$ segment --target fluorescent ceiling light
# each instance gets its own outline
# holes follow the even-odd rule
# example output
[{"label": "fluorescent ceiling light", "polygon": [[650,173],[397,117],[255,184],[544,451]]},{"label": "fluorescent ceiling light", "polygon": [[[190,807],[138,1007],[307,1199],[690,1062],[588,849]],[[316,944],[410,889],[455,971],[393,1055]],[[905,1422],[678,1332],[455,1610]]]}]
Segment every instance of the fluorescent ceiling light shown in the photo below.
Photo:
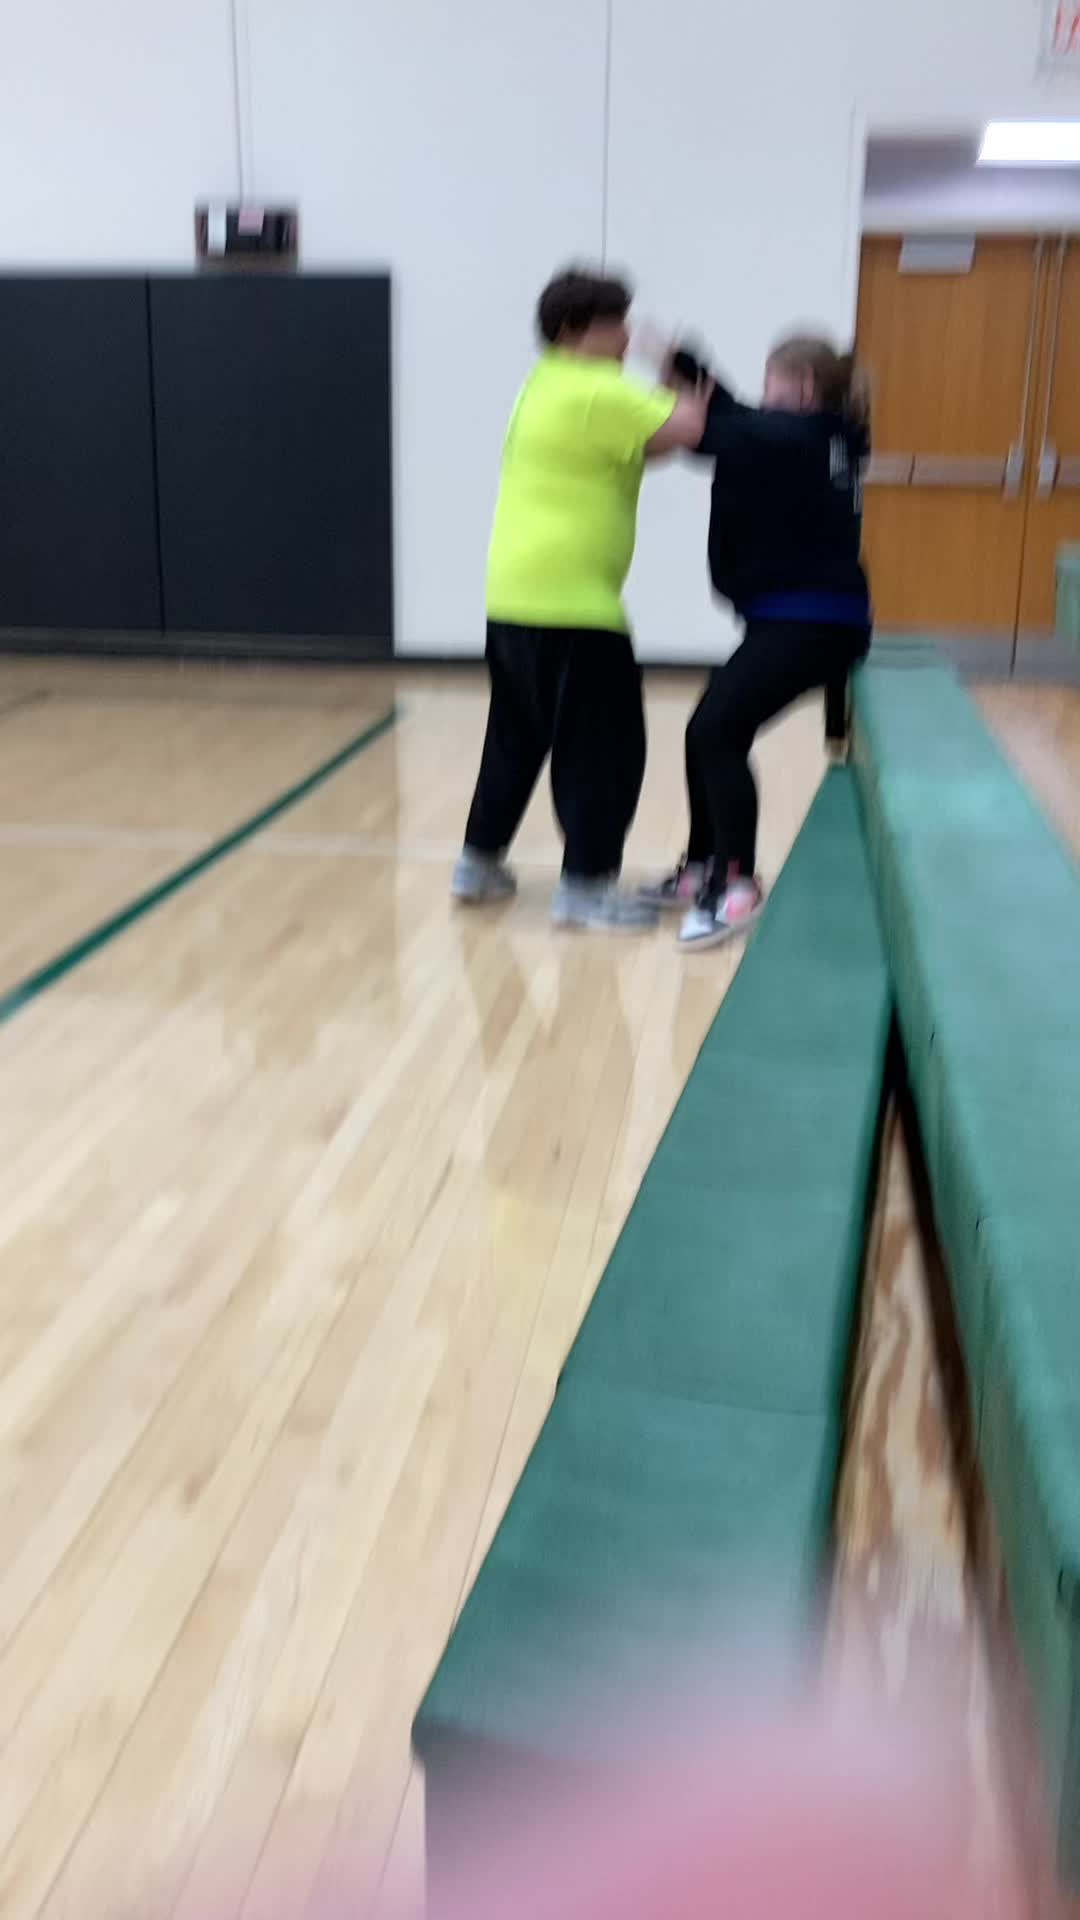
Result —
[{"label": "fluorescent ceiling light", "polygon": [[992,123],[987,127],[979,157],[979,165],[1003,166],[1056,167],[1080,166],[1080,121],[1053,121],[1016,122],[1003,121]]}]

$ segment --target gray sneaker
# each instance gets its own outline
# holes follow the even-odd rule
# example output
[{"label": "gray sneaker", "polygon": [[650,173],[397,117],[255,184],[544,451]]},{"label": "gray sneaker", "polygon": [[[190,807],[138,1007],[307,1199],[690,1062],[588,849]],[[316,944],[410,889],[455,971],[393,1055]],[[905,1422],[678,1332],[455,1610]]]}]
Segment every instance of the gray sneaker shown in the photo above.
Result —
[{"label": "gray sneaker", "polygon": [[491,904],[511,899],[517,893],[517,882],[513,871],[502,857],[487,855],[466,847],[456,862],[451,883],[451,896],[457,903],[468,905]]},{"label": "gray sneaker", "polygon": [[635,894],[622,889],[611,879],[589,881],[564,877],[557,887],[552,904],[552,922],[556,928],[606,932],[637,933],[655,928],[659,919],[658,907]]}]

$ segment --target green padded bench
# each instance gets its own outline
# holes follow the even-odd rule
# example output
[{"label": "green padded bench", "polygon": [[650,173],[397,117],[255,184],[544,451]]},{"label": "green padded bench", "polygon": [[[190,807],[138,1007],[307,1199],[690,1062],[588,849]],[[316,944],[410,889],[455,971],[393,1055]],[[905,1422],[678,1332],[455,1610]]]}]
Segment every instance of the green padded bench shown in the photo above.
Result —
[{"label": "green padded bench", "polygon": [[619,1740],[618,1709],[671,1682],[670,1661],[743,1627],[771,1628],[778,1659],[799,1660],[817,1616],[828,1543],[891,1019],[890,986],[850,772],[828,774],[656,1153],[562,1375],[549,1416],[416,1719],[413,1744],[426,1773],[429,1870],[434,1884],[464,1843],[470,1797],[602,1762]]},{"label": "green padded bench", "polygon": [[890,1019],[889,991],[878,920],[869,887],[851,775],[838,769],[828,776],[771,900],[757,940],[740,968],[649,1170],[567,1363],[565,1377],[604,1379],[766,1411],[840,1414],[843,1398]]},{"label": "green padded bench", "polygon": [[968,1369],[977,1442],[1003,1551],[1014,1619],[1037,1697],[1064,1877],[1080,1880],[1080,1184],[1080,879],[1076,867],[950,670],[937,660],[904,665],[884,659],[870,663],[856,683],[853,750],[892,969],[898,1014]]}]

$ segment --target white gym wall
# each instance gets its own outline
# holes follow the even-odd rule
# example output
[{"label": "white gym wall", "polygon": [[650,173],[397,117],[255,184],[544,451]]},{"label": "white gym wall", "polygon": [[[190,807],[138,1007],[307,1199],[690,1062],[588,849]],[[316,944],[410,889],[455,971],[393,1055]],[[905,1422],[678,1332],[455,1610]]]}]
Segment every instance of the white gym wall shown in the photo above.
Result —
[{"label": "white gym wall", "polygon": [[[608,255],[635,275],[646,312],[702,330],[730,375],[753,391],[769,341],[794,321],[848,331],[853,315],[864,131],[959,131],[994,117],[1080,113],[1080,83],[1038,75],[1039,0],[823,0],[814,8],[773,0],[280,0],[236,0],[241,73],[235,89],[229,0],[3,0],[0,72],[0,266],[187,266],[196,201],[238,192],[238,147],[253,195],[299,202],[305,265],[390,268],[395,278],[398,646],[403,653],[473,654],[482,648],[484,555],[504,420],[531,352],[530,307],[546,273],[573,255]],[[631,597],[642,652],[652,658],[707,658],[731,644],[731,630],[711,607],[704,574],[705,474],[650,476]]]},{"label": "white gym wall", "polygon": [[228,0],[0,0],[0,267],[151,268],[193,264],[195,203],[211,187],[235,190],[235,145]]}]

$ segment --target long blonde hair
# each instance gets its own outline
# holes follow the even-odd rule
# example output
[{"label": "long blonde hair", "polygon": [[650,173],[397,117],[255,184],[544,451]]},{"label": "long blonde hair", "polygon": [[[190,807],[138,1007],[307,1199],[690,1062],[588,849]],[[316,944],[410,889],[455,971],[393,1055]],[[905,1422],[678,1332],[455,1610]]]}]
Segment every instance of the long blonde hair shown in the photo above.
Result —
[{"label": "long blonde hair", "polygon": [[854,351],[839,354],[825,338],[809,335],[793,335],[778,343],[769,356],[770,363],[797,377],[806,377],[811,380],[816,403],[822,411],[840,414],[852,428],[867,429],[870,422],[872,395],[869,375],[860,364]]}]

